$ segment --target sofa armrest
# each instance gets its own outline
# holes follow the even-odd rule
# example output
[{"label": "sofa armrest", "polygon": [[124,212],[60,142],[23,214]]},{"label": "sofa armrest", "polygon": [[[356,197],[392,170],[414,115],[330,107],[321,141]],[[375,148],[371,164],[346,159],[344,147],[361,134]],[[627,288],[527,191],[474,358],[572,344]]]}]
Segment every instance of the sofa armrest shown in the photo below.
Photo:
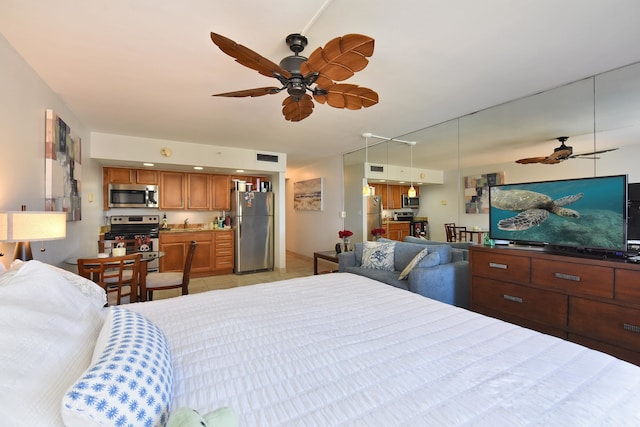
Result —
[{"label": "sofa armrest", "polygon": [[348,252],[343,252],[338,255],[338,272],[345,272],[347,267],[356,267],[356,259],[354,250]]},{"label": "sofa armrest", "polygon": [[408,277],[408,289],[413,292],[443,302],[465,308],[469,308],[469,263],[466,261],[460,261],[426,268],[414,268],[410,273]]}]

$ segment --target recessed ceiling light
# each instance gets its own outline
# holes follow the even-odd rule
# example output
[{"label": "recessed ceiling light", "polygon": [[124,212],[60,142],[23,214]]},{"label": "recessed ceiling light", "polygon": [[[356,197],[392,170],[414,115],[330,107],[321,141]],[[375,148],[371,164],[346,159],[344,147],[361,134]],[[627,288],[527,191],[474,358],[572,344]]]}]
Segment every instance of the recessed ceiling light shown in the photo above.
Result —
[{"label": "recessed ceiling light", "polygon": [[194,166],[194,169],[197,170],[203,170],[203,167],[199,166]]},{"label": "recessed ceiling light", "polygon": [[142,164],[145,166],[151,167],[155,166],[154,163],[153,163],[146,162]]},{"label": "recessed ceiling light", "polygon": [[246,170],[239,169],[234,172],[240,173],[244,173],[245,171]]}]

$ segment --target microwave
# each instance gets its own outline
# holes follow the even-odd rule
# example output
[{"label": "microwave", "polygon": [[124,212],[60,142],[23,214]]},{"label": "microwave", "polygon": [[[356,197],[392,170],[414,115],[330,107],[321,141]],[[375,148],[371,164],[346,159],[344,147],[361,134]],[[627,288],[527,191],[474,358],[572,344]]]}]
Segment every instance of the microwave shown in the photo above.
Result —
[{"label": "microwave", "polygon": [[158,208],[159,193],[157,185],[125,184],[109,184],[108,189],[108,208]]},{"label": "microwave", "polygon": [[410,197],[407,195],[402,194],[402,207],[405,208],[419,208],[419,197]]}]

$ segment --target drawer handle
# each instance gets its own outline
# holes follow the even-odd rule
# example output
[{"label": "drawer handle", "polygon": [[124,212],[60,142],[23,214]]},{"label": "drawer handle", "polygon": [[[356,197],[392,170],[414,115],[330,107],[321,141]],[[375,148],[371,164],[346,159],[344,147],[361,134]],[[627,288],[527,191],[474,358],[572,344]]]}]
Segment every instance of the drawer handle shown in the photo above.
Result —
[{"label": "drawer handle", "polygon": [[624,322],[623,327],[624,330],[636,333],[640,333],[640,326],[625,323]]},{"label": "drawer handle", "polygon": [[504,293],[503,298],[509,301],[517,302],[518,303],[523,303],[523,298],[513,296],[505,294]]},{"label": "drawer handle", "polygon": [[562,273],[554,273],[554,276],[557,278],[562,279],[579,282],[581,281],[581,277],[579,276]]},{"label": "drawer handle", "polygon": [[505,270],[509,267],[505,264],[503,264],[491,262],[489,263],[489,267],[494,268],[501,269],[505,269]]}]

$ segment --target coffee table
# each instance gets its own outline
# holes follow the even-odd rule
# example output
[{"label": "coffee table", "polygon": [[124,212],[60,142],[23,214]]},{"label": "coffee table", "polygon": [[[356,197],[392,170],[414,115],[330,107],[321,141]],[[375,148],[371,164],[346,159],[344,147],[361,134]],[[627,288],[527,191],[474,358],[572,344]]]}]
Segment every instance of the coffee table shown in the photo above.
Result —
[{"label": "coffee table", "polygon": [[[322,259],[328,261],[338,264],[338,255],[334,249],[330,251],[326,251],[314,252],[314,275],[322,274],[318,272],[318,259]],[[330,273],[338,270],[332,270],[330,271],[326,271],[321,273]]]}]

